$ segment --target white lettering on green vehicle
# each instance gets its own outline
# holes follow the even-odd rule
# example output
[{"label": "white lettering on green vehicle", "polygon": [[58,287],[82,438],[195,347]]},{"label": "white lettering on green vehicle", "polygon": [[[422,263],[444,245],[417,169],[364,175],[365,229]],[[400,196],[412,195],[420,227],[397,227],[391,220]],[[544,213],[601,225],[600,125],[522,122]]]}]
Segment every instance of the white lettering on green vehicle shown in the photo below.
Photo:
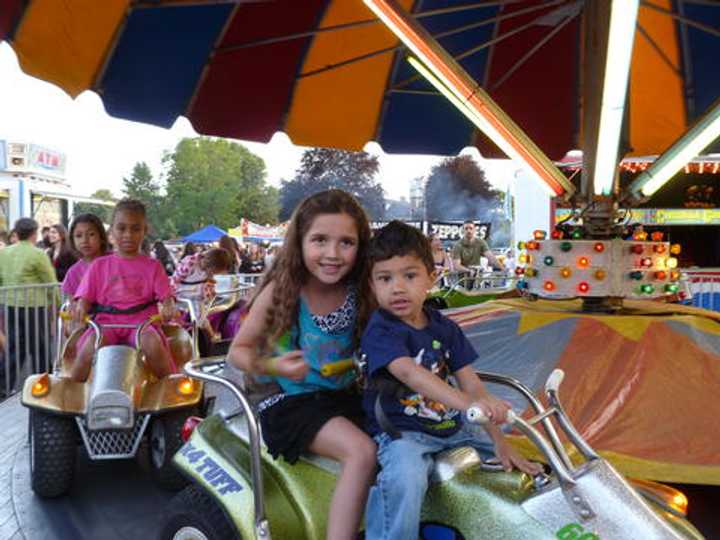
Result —
[{"label": "white lettering on green vehicle", "polygon": [[585,531],[581,525],[576,523],[571,523],[564,526],[556,532],[556,538],[559,540],[600,540],[600,537],[596,534],[591,532]]}]

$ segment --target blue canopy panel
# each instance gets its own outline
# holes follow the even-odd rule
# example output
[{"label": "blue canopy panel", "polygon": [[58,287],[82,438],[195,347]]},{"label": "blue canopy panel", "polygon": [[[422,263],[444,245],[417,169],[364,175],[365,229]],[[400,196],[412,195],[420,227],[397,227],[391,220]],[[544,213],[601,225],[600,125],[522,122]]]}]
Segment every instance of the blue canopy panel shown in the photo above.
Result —
[{"label": "blue canopy panel", "polygon": [[[404,48],[396,57],[386,94],[386,104],[377,138],[384,151],[391,153],[436,153],[446,155],[456,155],[465,147],[474,144],[475,127],[449,100],[440,94],[407,62]],[[498,13],[498,6],[493,6],[422,18],[421,23],[446,49],[454,58],[492,39],[494,24],[473,25],[473,22],[490,19]],[[483,82],[487,66],[488,48],[483,48],[458,61],[475,80]],[[427,11],[456,6],[457,2],[453,0],[424,0],[417,3],[414,11]],[[456,33],[443,34],[459,28],[467,28]],[[418,121],[418,111],[422,111],[422,121]]]},{"label": "blue canopy panel", "polygon": [[184,115],[209,57],[233,8],[232,4],[214,4],[199,6],[186,6],[133,9],[126,22],[126,26],[114,51],[98,90],[102,94],[107,112],[116,117],[153,124],[164,127],[171,127],[179,115]]}]

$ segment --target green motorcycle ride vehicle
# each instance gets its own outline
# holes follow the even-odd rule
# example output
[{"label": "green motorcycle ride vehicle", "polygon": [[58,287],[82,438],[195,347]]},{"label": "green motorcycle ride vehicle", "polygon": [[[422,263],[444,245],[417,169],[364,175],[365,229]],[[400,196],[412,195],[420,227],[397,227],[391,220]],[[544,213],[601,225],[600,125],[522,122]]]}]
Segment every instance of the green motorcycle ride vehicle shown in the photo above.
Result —
[{"label": "green motorcycle ride vehicle", "polygon": [[[677,502],[682,493],[655,482],[626,480],[579,436],[563,409],[557,393],[564,373],[555,369],[545,387],[549,405],[545,408],[526,386],[507,376],[478,372],[480,379],[509,386],[525,397],[536,414],[528,420],[509,412],[507,421],[526,436],[546,458],[547,471],[533,478],[517,471],[506,472],[494,462],[482,460],[473,448],[460,448],[438,453],[422,512],[421,539],[426,540],[459,540],[463,539],[528,540],[699,540],[704,537],[687,521]],[[339,467],[335,461],[309,454],[293,465],[274,459],[263,449],[256,415],[243,386],[221,375],[224,361],[190,363],[184,368],[187,374],[208,383],[221,384],[237,402],[190,427],[187,442],[175,456],[175,465],[194,482],[174,498],[160,536],[163,540],[278,539],[324,540],[327,514]],[[586,461],[573,466],[558,436],[557,425]],[[466,414],[470,423],[483,423],[481,411],[470,409]]]},{"label": "green motorcycle ride vehicle", "polygon": [[500,271],[487,272],[480,267],[472,267],[472,274],[465,274],[458,272],[444,272],[436,278],[433,288],[429,292],[425,302],[437,309],[456,308],[474,305],[501,298],[520,295],[516,289],[517,278],[513,275]]}]

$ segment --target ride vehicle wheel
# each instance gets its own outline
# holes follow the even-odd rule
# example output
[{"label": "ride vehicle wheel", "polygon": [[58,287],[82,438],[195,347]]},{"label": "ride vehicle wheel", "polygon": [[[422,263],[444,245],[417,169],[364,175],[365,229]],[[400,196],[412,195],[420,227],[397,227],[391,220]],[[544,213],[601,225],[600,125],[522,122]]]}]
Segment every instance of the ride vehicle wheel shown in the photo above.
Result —
[{"label": "ride vehicle wheel", "polygon": [[51,498],[63,495],[69,491],[72,485],[74,476],[77,451],[77,428],[73,417],[69,417],[49,414],[36,410],[29,410],[29,434],[31,485],[33,491],[39,496],[45,498]]},{"label": "ride vehicle wheel", "polygon": [[193,484],[188,486],[175,496],[170,503],[166,522],[159,536],[159,540],[227,540],[239,538],[237,534],[220,506],[199,486]]},{"label": "ride vehicle wheel", "polygon": [[178,491],[187,485],[188,481],[175,467],[172,462],[173,455],[184,445],[181,435],[183,425],[187,417],[198,414],[195,407],[187,409],[177,410],[154,416],[151,420],[149,438],[149,462],[153,478],[158,485],[167,490]]}]

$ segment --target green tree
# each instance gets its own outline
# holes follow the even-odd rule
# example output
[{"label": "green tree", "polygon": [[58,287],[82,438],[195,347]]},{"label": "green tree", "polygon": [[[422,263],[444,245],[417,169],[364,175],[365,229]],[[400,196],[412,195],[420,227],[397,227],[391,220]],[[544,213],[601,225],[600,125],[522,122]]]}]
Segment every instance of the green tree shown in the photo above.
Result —
[{"label": "green tree", "polygon": [[138,162],[134,166],[130,176],[123,178],[123,196],[141,200],[145,205],[147,210],[150,229],[148,236],[152,238],[167,238],[175,235],[175,228],[172,220],[168,214],[168,209],[161,191],[161,186],[154,178],[148,165],[144,162]]},{"label": "green tree", "polygon": [[315,193],[332,188],[342,189],[354,195],[372,219],[382,219],[384,215],[385,200],[383,188],[375,178],[379,169],[378,158],[365,152],[353,152],[324,148],[315,148],[304,151],[301,164],[291,181],[283,181],[280,190],[280,218],[284,220],[289,218],[295,208],[304,198]]},{"label": "green tree", "polygon": [[[86,202],[79,202],[74,204],[74,216],[85,213],[91,213],[96,215],[105,223],[109,223],[112,211],[112,207],[110,206]],[[115,198],[110,190],[106,189],[99,189],[90,195],[91,198],[110,202],[114,202]]]},{"label": "green tree", "polygon": [[201,137],[181,140],[173,152],[165,155],[166,175],[167,207],[172,209],[175,225],[179,234],[185,235],[206,225],[213,224],[225,229],[239,225],[242,216],[257,223],[273,223],[277,222],[278,202],[277,190],[266,184],[265,162],[242,145],[224,140]]}]

